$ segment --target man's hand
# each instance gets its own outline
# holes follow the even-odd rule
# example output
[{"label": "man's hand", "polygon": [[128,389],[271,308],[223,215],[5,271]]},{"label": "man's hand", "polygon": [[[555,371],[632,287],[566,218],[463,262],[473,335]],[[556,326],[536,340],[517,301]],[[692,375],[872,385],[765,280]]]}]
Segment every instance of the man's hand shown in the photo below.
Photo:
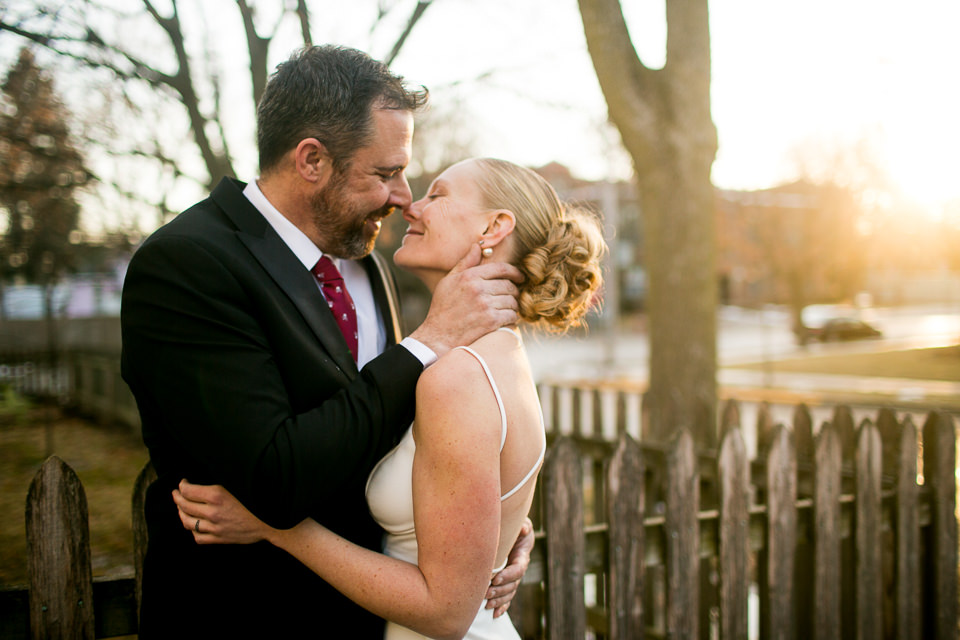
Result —
[{"label": "man's hand", "polygon": [[533,548],[535,539],[532,521],[527,517],[522,526],[518,538],[508,557],[508,565],[500,572],[495,575],[485,595],[487,609],[494,609],[494,618],[499,617],[507,611],[515,595],[523,577],[529,565],[531,552]]},{"label": "man's hand", "polygon": [[523,281],[523,276],[515,266],[499,262],[480,265],[481,253],[479,244],[473,244],[465,257],[436,286],[429,311],[425,320],[410,336],[431,349],[440,357],[455,346],[467,345],[500,327],[516,323],[518,319],[517,285]]}]

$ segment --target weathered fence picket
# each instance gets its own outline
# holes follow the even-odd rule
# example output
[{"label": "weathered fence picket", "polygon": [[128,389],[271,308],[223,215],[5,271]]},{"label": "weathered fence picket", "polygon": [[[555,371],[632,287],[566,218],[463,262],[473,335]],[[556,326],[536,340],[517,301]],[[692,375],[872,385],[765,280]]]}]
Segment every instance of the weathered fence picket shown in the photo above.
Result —
[{"label": "weathered fence picket", "polygon": [[840,503],[841,487],[841,445],[835,429],[831,423],[826,423],[818,435],[815,454],[814,539],[814,595],[813,620],[814,638],[841,638],[841,507]]},{"label": "weathered fence picket", "polygon": [[636,442],[626,434],[622,434],[608,469],[607,518],[609,525],[609,626],[610,636],[616,638],[635,638],[640,640],[644,637],[643,614],[643,587],[642,564],[645,538],[643,525],[644,503],[643,461],[640,449]]},{"label": "weathered fence picket", "polygon": [[925,606],[924,619],[934,627],[926,632],[926,637],[955,638],[957,633],[958,608],[957,595],[957,548],[958,544],[956,510],[956,433],[952,418],[942,412],[932,412],[924,425],[923,442],[924,481],[931,491],[931,525],[928,529],[927,578]]},{"label": "weathered fence picket", "polygon": [[857,587],[856,592],[856,618],[857,640],[878,640],[882,639],[883,619],[877,613],[883,611],[881,571],[882,567],[881,504],[881,448],[879,431],[870,421],[865,420],[858,429],[856,457],[856,493],[855,522]]},{"label": "weathered fence picket", "polygon": [[699,508],[699,479],[692,438],[688,430],[682,430],[675,439],[668,453],[666,474],[667,478],[665,536],[667,583],[667,612],[668,635],[673,638],[694,640],[698,638],[699,606],[699,524],[697,516]]},{"label": "weathered fence picket", "polygon": [[[917,431],[908,415],[903,422],[899,439],[899,458],[893,457],[892,470],[897,474],[894,524],[896,562],[893,580],[895,586],[895,598],[893,614],[895,618],[895,637],[904,640],[917,640],[921,637],[919,537],[920,532],[917,475],[918,448],[917,443]],[[889,418],[884,418],[879,424],[889,423]]]},{"label": "weathered fence picket", "polygon": [[86,495],[81,483],[74,470],[55,455],[45,461],[29,488],[26,507],[27,559],[30,588],[29,618],[32,637],[54,639],[94,638],[93,588]]},{"label": "weathered fence picket", "polygon": [[[751,460],[740,423],[740,407],[732,401],[722,411],[721,442],[717,452],[695,452],[690,434],[682,429],[668,446],[639,442],[631,435],[640,425],[606,417],[601,407],[624,409],[629,395],[571,388],[544,396],[551,442],[532,513],[539,537],[523,587],[510,613],[524,638],[621,640],[647,637],[749,639],[753,621],[759,621],[759,638],[932,638],[956,640],[958,620],[957,586],[956,431],[951,415],[929,413],[919,434],[912,417],[885,409],[853,430],[853,412],[838,406],[815,433],[809,408],[795,407],[792,428],[774,423],[769,408],[761,408],[756,425],[764,430],[758,455]],[[145,534],[142,499],[154,473],[148,465],[136,480],[132,497],[135,576],[92,581],[84,490],[68,465],[53,456],[39,470],[28,495],[27,514],[30,587],[0,590],[0,638],[99,638],[135,634]],[[556,435],[561,424],[570,435]]]},{"label": "weathered fence picket", "polygon": [[743,439],[739,429],[730,429],[722,439],[718,463],[718,477],[720,493],[719,533],[720,615],[720,637],[742,639],[748,638],[748,603],[749,581],[748,569],[749,547],[749,507],[750,493],[749,464]]},{"label": "weathered fence picket", "polygon": [[797,540],[797,470],[795,452],[791,435],[783,425],[778,425],[774,430],[767,458],[766,473],[767,514],[766,569],[761,576],[767,579],[761,586],[761,608],[766,612],[761,617],[761,636],[775,640],[791,640],[795,637],[796,621],[794,606],[794,556]]},{"label": "weathered fence picket", "polygon": [[549,451],[544,464],[544,479],[545,494],[550,497],[545,504],[545,527],[547,534],[547,606],[552,613],[546,626],[550,640],[583,639],[586,628],[584,593],[584,561],[585,551],[581,459],[574,441],[561,437]]},{"label": "weathered fence picket", "polygon": [[144,513],[144,508],[147,490],[150,485],[157,477],[153,465],[148,462],[141,471],[135,481],[132,496],[132,529],[134,545],[135,585],[135,599],[137,606],[135,613],[135,619],[139,622],[139,604],[142,593],[142,568],[147,546],[148,537]]}]

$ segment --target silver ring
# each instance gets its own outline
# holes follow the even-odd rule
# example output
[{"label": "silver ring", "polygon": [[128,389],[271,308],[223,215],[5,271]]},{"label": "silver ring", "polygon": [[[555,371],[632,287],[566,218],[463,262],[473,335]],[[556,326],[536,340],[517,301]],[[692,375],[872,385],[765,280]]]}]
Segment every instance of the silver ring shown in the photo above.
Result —
[{"label": "silver ring", "polygon": [[195,522],[194,530],[196,533],[200,533],[200,528],[199,530],[200,523],[200,519],[197,519],[196,524]]}]

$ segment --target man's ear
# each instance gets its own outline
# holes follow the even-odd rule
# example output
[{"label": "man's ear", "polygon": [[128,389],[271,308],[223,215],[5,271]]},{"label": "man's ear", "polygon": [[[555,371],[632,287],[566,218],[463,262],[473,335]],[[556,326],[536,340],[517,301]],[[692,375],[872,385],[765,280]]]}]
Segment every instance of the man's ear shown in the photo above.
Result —
[{"label": "man's ear", "polygon": [[486,230],[481,236],[484,248],[494,247],[511,234],[516,225],[515,213],[505,209],[501,209],[492,212]]},{"label": "man's ear", "polygon": [[333,171],[332,159],[324,144],[315,138],[305,138],[298,143],[295,152],[295,161],[298,174],[305,180],[314,183],[318,186],[322,186],[331,178]]}]

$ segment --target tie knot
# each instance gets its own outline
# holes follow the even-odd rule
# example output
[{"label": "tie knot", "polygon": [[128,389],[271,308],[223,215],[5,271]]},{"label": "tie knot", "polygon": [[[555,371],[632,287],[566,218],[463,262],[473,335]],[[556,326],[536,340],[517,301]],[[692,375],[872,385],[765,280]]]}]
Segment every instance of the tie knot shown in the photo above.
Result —
[{"label": "tie knot", "polygon": [[312,272],[318,280],[324,283],[335,281],[342,281],[342,277],[340,273],[329,257],[323,255],[313,268]]}]

